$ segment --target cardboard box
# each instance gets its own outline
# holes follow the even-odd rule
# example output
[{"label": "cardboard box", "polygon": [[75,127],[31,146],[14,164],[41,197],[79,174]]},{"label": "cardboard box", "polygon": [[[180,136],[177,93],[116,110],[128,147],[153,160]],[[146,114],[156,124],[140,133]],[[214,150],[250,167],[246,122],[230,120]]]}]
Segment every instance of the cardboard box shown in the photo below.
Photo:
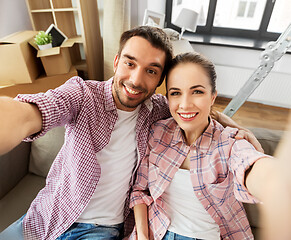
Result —
[{"label": "cardboard box", "polygon": [[[61,85],[67,81],[70,77],[77,76],[77,70],[73,67],[72,66],[69,72],[69,73],[52,76],[48,77],[43,75],[36,79],[33,83],[27,84],[21,84],[6,86],[0,86],[0,96],[5,96],[14,97],[21,93],[26,94],[32,94],[41,92],[45,92],[50,89],[53,89]],[[1,82],[1,77],[0,80]]]},{"label": "cardboard box", "polygon": [[10,35],[0,39],[0,85],[14,84],[23,83],[31,83],[39,76],[42,69],[41,62],[36,56],[37,53],[35,49],[30,46],[28,42],[31,38],[35,36],[37,32],[33,31],[22,31]]},{"label": "cardboard box", "polygon": [[75,42],[71,39],[69,39],[62,44],[61,46],[43,50],[39,50],[33,39],[29,42],[34,48],[38,50],[37,52],[37,57],[40,57],[42,63],[45,70],[47,76],[52,76],[54,75],[67,73],[69,72],[72,65],[71,59],[70,57],[69,48],[73,46]]}]

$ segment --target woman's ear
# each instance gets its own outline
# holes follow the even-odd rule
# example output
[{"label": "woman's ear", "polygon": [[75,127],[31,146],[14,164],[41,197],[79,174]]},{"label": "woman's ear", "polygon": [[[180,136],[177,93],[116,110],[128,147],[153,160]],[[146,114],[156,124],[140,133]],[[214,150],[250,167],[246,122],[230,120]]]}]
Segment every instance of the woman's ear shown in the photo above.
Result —
[{"label": "woman's ear", "polygon": [[217,96],[217,92],[216,90],[214,94],[212,94],[212,100],[211,105],[212,107],[214,103]]}]

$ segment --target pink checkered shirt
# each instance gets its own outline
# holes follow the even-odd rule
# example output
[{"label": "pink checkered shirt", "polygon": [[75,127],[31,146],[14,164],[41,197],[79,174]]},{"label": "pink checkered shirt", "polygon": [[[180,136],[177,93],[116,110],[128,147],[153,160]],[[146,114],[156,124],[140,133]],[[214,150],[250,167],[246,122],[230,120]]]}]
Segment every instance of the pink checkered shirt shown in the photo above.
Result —
[{"label": "pink checkered shirt", "polygon": [[[31,141],[44,134],[49,130],[54,127],[62,125],[66,125],[65,142],[56,158],[48,174],[46,181],[46,186],[40,191],[35,199],[32,203],[23,221],[23,227],[25,238],[31,240],[43,240],[55,239],[70,227],[80,215],[88,203],[98,183],[101,170],[95,155],[108,144],[114,126],[118,117],[115,104],[112,95],[112,79],[103,82],[93,81],[84,81],[78,77],[73,77],[63,85],[53,90],[42,93],[32,95],[18,95],[16,99],[20,101],[34,103],[38,106],[42,114],[43,124],[43,130],[38,134],[25,140]],[[144,157],[147,145],[148,134],[150,126],[153,122],[170,116],[169,110],[164,97],[160,95],[154,95],[142,104],[138,116],[136,128],[136,134],[139,160],[137,165],[134,170],[135,173],[140,160]],[[125,209],[125,220],[129,213],[129,195]],[[130,188],[135,178],[131,177]]]},{"label": "pink checkered shirt", "polygon": [[[136,182],[131,195],[130,204],[131,208],[138,204],[145,203],[148,207],[150,239],[162,239],[170,224],[170,220],[167,214],[166,206],[163,201],[163,194],[181,165],[190,151],[190,174],[194,191],[197,197],[210,215],[219,226],[222,239],[234,239],[238,240],[253,239],[251,230],[243,205],[238,201],[253,203],[259,202],[254,197],[249,194],[244,184],[244,179],[245,171],[257,160],[265,155],[256,151],[252,145],[245,140],[236,140],[233,138],[238,129],[228,128],[224,128],[213,119],[204,133],[189,147],[185,142],[181,130],[172,117],[168,119],[159,121],[153,125],[150,131],[148,146],[145,157],[142,161],[138,170]],[[130,238],[136,240],[136,231],[134,230]]]}]

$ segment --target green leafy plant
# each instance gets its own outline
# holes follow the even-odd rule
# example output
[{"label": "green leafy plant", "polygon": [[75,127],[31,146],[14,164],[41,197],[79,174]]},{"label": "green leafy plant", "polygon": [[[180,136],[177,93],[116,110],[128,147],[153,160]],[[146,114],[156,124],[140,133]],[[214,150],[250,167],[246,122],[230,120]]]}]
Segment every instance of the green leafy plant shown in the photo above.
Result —
[{"label": "green leafy plant", "polygon": [[39,31],[37,35],[36,35],[34,39],[36,44],[39,45],[43,45],[47,44],[52,43],[52,38],[51,34],[47,34],[43,31]]}]

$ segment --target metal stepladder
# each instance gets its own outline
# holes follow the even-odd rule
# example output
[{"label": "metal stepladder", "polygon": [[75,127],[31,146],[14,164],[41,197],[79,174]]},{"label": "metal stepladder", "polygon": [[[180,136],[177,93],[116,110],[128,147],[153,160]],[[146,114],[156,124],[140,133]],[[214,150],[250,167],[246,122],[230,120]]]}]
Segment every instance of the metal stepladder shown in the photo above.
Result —
[{"label": "metal stepladder", "polygon": [[291,46],[291,23],[287,28],[279,37],[276,42],[269,42],[267,45],[265,50],[261,53],[260,60],[260,65],[253,73],[237,94],[231,101],[224,110],[223,113],[230,117],[232,117],[254,91],[262,82],[273,68],[275,62],[279,60],[287,51]]}]

